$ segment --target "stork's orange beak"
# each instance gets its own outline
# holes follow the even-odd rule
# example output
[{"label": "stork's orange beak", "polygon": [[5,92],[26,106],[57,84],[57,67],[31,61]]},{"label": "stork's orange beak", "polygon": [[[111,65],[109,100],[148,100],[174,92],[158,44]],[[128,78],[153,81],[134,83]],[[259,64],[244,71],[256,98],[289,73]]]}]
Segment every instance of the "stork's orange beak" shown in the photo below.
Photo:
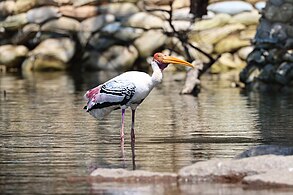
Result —
[{"label": "stork's orange beak", "polygon": [[178,64],[194,68],[194,67],[195,66],[190,63],[184,60],[176,58],[177,57],[169,56],[164,56],[162,60],[162,62],[167,64],[170,63],[174,64]]}]

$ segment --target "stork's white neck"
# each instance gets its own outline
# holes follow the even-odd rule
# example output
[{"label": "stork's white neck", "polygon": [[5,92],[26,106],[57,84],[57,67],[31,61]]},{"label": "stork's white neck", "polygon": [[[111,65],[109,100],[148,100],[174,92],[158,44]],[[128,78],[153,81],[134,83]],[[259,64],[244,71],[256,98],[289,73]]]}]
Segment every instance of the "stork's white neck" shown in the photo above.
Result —
[{"label": "stork's white neck", "polygon": [[152,77],[153,85],[154,86],[155,86],[160,83],[161,83],[161,82],[163,78],[162,70],[159,68],[158,64],[154,61],[152,61],[151,64],[153,71]]}]

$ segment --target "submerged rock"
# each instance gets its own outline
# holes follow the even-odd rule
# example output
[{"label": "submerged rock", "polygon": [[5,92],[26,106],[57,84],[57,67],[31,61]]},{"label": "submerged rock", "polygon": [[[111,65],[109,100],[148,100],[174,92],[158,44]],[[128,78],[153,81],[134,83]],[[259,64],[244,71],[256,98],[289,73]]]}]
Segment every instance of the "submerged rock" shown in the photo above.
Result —
[{"label": "submerged rock", "polygon": [[275,145],[262,145],[260,146],[256,146],[249,149],[241,153],[234,158],[238,158],[237,159],[250,157],[257,156],[272,154],[275,155],[281,155],[285,156],[289,155],[293,155],[293,147],[287,147]]},{"label": "submerged rock", "polygon": [[177,180],[177,174],[175,173],[159,172],[154,172],[139,170],[130,171],[123,169],[108,169],[98,168],[91,173],[91,176],[94,177],[94,181],[98,181],[103,182],[107,181],[108,182],[155,182],[153,183],[162,182],[176,182]]},{"label": "submerged rock", "polygon": [[210,181],[233,182],[237,182],[241,181],[244,177],[252,175],[261,174],[265,173],[274,169],[287,169],[292,168],[293,160],[293,156],[283,157],[285,156],[263,155],[265,156],[260,156],[248,158],[231,160],[227,159],[217,159],[200,162],[194,164],[180,169],[178,174],[181,181]]}]

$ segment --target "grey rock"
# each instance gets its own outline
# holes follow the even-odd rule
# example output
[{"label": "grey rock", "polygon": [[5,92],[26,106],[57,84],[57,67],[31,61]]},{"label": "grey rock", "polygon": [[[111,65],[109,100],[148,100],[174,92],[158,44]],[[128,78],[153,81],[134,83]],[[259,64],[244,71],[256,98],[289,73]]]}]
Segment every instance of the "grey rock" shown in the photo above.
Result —
[{"label": "grey rock", "polygon": [[102,52],[93,51],[89,52],[89,53],[85,62],[84,65],[86,69],[97,70],[117,70],[115,71],[122,70],[127,70],[131,67],[132,67],[138,56],[138,52],[134,46],[125,47],[119,45],[115,45]]},{"label": "grey rock", "polygon": [[233,182],[237,182],[241,181],[244,177],[252,175],[261,174],[265,173],[273,169],[287,169],[292,168],[293,164],[293,156],[286,156],[288,157],[281,156],[269,155],[260,156],[241,159],[235,159],[231,160],[227,159],[217,159],[200,162],[194,164],[183,168],[179,170],[179,176],[180,180],[185,181],[210,181]]},{"label": "grey rock", "polygon": [[247,184],[254,187],[266,187],[264,188],[273,187],[293,187],[293,165],[292,163],[290,168],[289,168],[277,170],[272,170],[265,173],[251,176],[244,177],[243,182],[245,184]]},{"label": "grey rock", "polygon": [[[283,64],[282,62],[278,68],[277,67],[275,78],[277,82],[283,85],[286,85],[290,83],[290,82],[293,78],[293,63],[283,62]],[[292,156],[293,154],[293,148],[288,148],[289,151],[287,152],[291,153]]]},{"label": "grey rock", "polygon": [[91,176],[95,178],[95,181],[106,181],[127,182],[155,182],[153,183],[160,182],[176,182],[177,180],[177,174],[175,173],[161,172],[153,172],[141,170],[137,170],[131,171],[123,169],[108,169],[98,168],[91,173]]},{"label": "grey rock", "polygon": [[32,9],[27,12],[27,19],[29,23],[35,23],[39,24],[51,19],[62,17],[61,16],[57,7],[49,6],[43,6],[45,7],[36,8]]}]

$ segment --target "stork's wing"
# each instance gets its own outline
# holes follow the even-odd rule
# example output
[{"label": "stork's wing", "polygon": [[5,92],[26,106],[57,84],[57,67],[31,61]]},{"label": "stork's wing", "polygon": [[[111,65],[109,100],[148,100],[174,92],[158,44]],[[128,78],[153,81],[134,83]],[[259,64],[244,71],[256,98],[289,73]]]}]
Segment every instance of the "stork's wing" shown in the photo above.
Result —
[{"label": "stork's wing", "polygon": [[112,106],[123,105],[127,104],[129,101],[133,96],[135,92],[135,86],[132,82],[125,80],[121,81],[117,80],[112,80],[104,84],[93,89],[88,91],[86,95],[87,98],[88,96],[88,102],[86,107],[87,111],[90,111],[94,109],[99,109]]}]

